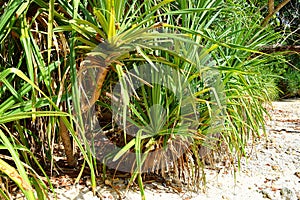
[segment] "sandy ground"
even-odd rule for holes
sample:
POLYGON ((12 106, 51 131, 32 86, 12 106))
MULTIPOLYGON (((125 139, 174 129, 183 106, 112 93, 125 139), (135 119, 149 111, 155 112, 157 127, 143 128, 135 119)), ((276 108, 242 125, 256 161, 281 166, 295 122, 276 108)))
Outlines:
MULTIPOLYGON (((270 112, 273 119, 268 121, 267 125, 268 139, 262 138, 256 142, 254 148, 250 147, 247 150, 250 159, 243 159, 240 172, 237 172, 235 181, 233 173, 224 168, 220 170, 212 170, 206 169, 207 185, 205 192, 191 193, 178 192, 173 189, 164 187, 161 183, 153 183, 146 185, 146 199, 165 200, 177 199, 192 200, 207 200, 226 199, 230 200, 251 199, 255 200, 266 199, 274 199, 295 200, 300 199, 300 99, 295 101, 277 102, 272 103, 274 107, 270 112)), ((140 194, 138 190, 134 191, 130 190, 126 195, 122 189, 119 195, 108 186, 103 185, 97 188, 100 195, 97 197, 93 196, 88 187, 74 186, 67 190, 63 189, 57 189, 58 199, 100 199, 118 199, 122 195, 122 199, 133 200, 140 199, 140 194)), ((125 183, 120 181, 120 187, 125 183)))

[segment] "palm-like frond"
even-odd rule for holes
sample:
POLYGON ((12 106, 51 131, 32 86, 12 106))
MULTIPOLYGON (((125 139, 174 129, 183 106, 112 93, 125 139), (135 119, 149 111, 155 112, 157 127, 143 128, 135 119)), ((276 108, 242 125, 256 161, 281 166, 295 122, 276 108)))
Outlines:
MULTIPOLYGON (((39 152, 45 152, 53 166, 53 151, 57 138, 56 133, 60 133, 63 138, 68 159, 75 161, 69 139, 71 135, 82 154, 91 171, 93 191, 96 186, 96 155, 93 148, 91 130, 98 131, 99 125, 95 127, 95 119, 104 127, 99 137, 105 140, 109 139, 118 146, 99 159, 105 164, 114 163, 117 170, 122 162, 133 167, 131 183, 136 177, 143 193, 142 172, 153 171, 165 174, 164 170, 173 171, 190 185, 199 186, 205 159, 222 150, 224 146, 238 159, 245 154, 244 148, 250 136, 258 137, 258 131, 264 122, 262 102, 270 100, 270 95, 276 93, 276 88, 268 82, 271 78, 267 75, 262 74, 264 66, 279 63, 272 55, 263 54, 259 51, 260 47, 277 41, 279 36, 273 33, 267 28, 262 29, 259 25, 262 18, 253 8, 245 6, 245 2, 239 1, 235 4, 218 0, 206 1, 184 0, 162 0, 144 1, 134 0, 54 1, 34 0, 32 1, 10 1, 2 3, 0 22, 0 98, 0 123, 13 128, 5 131, 6 135, 11 135, 15 126, 19 130, 24 129, 26 133, 20 133, 21 143, 25 149, 18 149, 28 165, 31 161, 27 149, 37 148, 31 155, 37 156, 39 152), (32 137, 34 141, 48 144, 40 146, 26 142, 26 137, 32 137), (129 131, 134 131, 137 126, 136 135, 130 135, 129 131), (119 93, 114 92, 114 87, 119 87, 119 93)), ((30 182, 22 167, 18 166, 19 173, 27 184, 34 184, 41 195, 44 191, 37 177, 34 182, 30 182)), ((3 133, 2 140, 13 156, 13 150, 3 133)), ((29 199, 33 194, 24 190, 29 199)))

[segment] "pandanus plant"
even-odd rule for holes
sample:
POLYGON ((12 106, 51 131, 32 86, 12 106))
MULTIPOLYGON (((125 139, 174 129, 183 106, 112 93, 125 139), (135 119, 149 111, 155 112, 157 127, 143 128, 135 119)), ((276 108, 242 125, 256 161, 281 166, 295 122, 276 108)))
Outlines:
MULTIPOLYGON (((245 2, 233 5, 220 0, 207 1, 185 0, 155 0, 151 1, 129 0, 91 0, 78 1, 51 0, 15 1, 2 2, 0 25, 1 59, 0 74, 0 108, 1 140, 4 149, 9 151, 16 164, 17 172, 1 159, 1 170, 17 183, 28 199, 34 199, 33 186, 37 192, 39 199, 46 198, 46 187, 41 178, 29 167, 32 160, 44 172, 36 157, 40 151, 46 164, 49 158, 51 171, 55 167, 53 152, 58 132, 62 140, 68 164, 73 167, 77 165, 73 150, 72 139, 85 159, 78 177, 82 174, 86 162, 90 169, 93 193, 96 187, 96 159, 99 152, 95 152, 94 134, 90 130, 100 133, 115 143, 113 151, 102 157, 104 176, 106 164, 117 163, 124 163, 129 154, 133 155, 130 184, 137 178, 144 198, 141 173, 158 169, 173 170, 184 179, 192 179, 189 185, 200 186, 197 181, 202 178, 203 152, 209 152, 210 148, 218 149, 225 143, 233 155, 239 158, 245 154, 245 146, 250 134, 256 137, 263 120, 264 109, 260 103, 268 99, 273 86, 268 84, 266 76, 262 76, 262 66, 274 64, 274 57, 258 52, 259 47, 276 40, 277 36, 259 26, 260 16, 254 17, 255 10, 242 8, 245 2), (158 149, 172 149, 165 155, 174 159, 163 162, 164 157, 151 153, 158 149), (104 129, 100 130, 91 128, 98 119, 104 129), (183 153, 174 145, 180 142, 185 151, 183 153), (97 115, 95 119, 89 116, 94 110, 97 115), (190 98, 182 99, 181 95, 190 94, 190 98), (29 170, 33 181, 27 175, 25 169, 29 170), (135 136, 127 133, 135 131, 138 126, 135 136), (149 171, 143 166, 154 166, 149 171), (183 125, 184 120, 193 127, 183 125), (185 176, 184 170, 189 171, 189 176, 185 176), (137 82, 144 84, 135 88, 137 82), (158 79, 165 82, 150 82, 158 79), (120 130, 113 128, 117 123, 120 130), (104 115, 109 119, 104 121, 104 115), (21 153, 22 159, 17 158, 21 153), (161 85, 154 83, 166 83, 161 85)), ((9 192, 3 191, 1 196, 8 196, 9 192)), ((156 171, 164 174, 164 170, 156 171)))
MULTIPOLYGON (((139 77, 144 84, 148 84, 148 88, 134 89, 132 70, 139 70, 140 65, 147 65, 155 71, 149 71, 149 76, 153 76, 161 64, 182 74, 188 84, 200 85, 194 88, 190 88, 190 101, 196 101, 186 118, 198 114, 197 107, 202 107, 202 131, 196 131, 201 122, 197 121, 198 126, 193 130, 186 128, 186 132, 181 131, 179 137, 183 140, 188 139, 180 144, 189 153, 197 155, 197 166, 187 168, 191 176, 198 177, 197 167, 201 166, 201 159, 197 149, 190 150, 193 140, 204 141, 204 132, 213 131, 207 128, 213 119, 207 119, 211 116, 207 113, 210 106, 209 99, 213 102, 211 96, 218 100, 218 94, 209 95, 210 86, 199 86, 204 83, 203 74, 214 67, 208 64, 212 61, 206 59, 208 53, 218 46, 206 49, 194 40, 193 36, 188 34, 180 34, 176 25, 168 22, 175 23, 175 17, 179 17, 182 13, 203 12, 210 9, 202 8, 192 10, 165 12, 178 4, 174 1, 168 0, 159 2, 119 1, 101 1, 89 4, 87 9, 81 8, 86 15, 82 18, 72 18, 66 25, 55 28, 55 32, 73 31, 70 52, 70 63, 72 78, 78 78, 79 83, 73 80, 72 88, 73 106, 79 119, 82 136, 89 155, 93 154, 94 144, 85 139, 90 130, 85 130, 86 120, 83 116, 90 115, 89 111, 94 108, 95 104, 107 107, 114 113, 113 108, 105 100, 108 96, 111 100, 115 98, 127 103, 120 115, 123 132, 117 140, 122 140, 120 148, 112 154, 106 155, 102 158, 105 166, 109 157, 112 162, 116 162, 115 166, 122 166, 122 160, 128 161, 129 153, 133 151, 134 155, 131 161, 131 173, 133 173, 130 184, 138 177, 143 197, 142 173, 143 167, 151 164, 150 169, 159 169, 171 164, 162 160, 166 157, 172 157, 177 169, 184 176, 184 170, 178 168, 185 168, 185 162, 180 149, 168 144, 172 139, 170 132, 178 132, 178 126, 182 126, 180 119, 182 113, 181 106, 190 102, 182 102, 172 95, 168 94, 168 89, 156 85, 152 85, 144 77, 139 77), (162 128, 151 133, 144 129, 140 129, 133 138, 126 134, 128 119, 136 128, 149 123, 162 128), (167 118, 166 124, 153 122, 155 120, 163 122, 163 111, 157 113, 152 107, 158 104, 166 106, 167 118), (171 152, 159 157, 155 154, 150 154, 157 148, 173 148, 171 152), (75 55, 88 51, 84 61, 79 66, 75 66, 75 55), (120 95, 109 92, 117 83, 116 76, 121 82, 120 95), (133 99, 125 92, 129 90, 133 90, 133 99), (76 69, 79 68, 79 75, 75 76, 76 69), (127 117, 129 112, 132 118, 127 117), (154 159, 157 163, 153 165, 154 159), (154 119, 153 116, 159 117, 154 119)), ((177 76, 167 78, 174 82, 177 76)), ((221 109, 220 101, 215 107, 221 109)), ((158 73, 167 73, 168 70, 163 70, 158 73)), ((196 146, 202 143, 198 142, 196 146)))

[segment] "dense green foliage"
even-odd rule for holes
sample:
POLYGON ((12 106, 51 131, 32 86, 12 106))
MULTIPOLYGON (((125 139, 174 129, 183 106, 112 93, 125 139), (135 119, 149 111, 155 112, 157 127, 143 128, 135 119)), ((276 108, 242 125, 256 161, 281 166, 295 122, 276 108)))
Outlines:
MULTIPOLYGON (((282 35, 282 40, 278 41, 276 45, 281 46, 280 45, 288 47, 286 57, 285 57, 288 62, 271 68, 274 74, 281 76, 281 78, 277 78, 276 82, 281 91, 280 97, 284 98, 288 98, 292 97, 297 96, 299 97, 300 91, 300 55, 299 57, 300 49, 300 28, 299 26, 300 22, 300 18, 299 14, 300 10, 300 1, 296 0, 292 0, 277 13, 270 22, 275 31, 282 35), (297 49, 293 48, 296 47, 297 49)), ((278 3, 277 1, 274 2, 278 3)))
MULTIPOLYGON (((49 178, 57 165, 54 152, 61 143, 64 145, 68 164, 83 170, 87 165, 90 171, 93 192, 95 192, 97 171, 101 162, 101 175, 105 180, 107 172, 123 165, 129 154, 133 156, 130 184, 137 179, 144 199, 142 173, 150 171, 164 175, 166 171, 174 171, 174 175, 189 183, 188 187, 201 188, 200 180, 205 181, 205 175, 201 172, 208 158, 212 165, 215 157, 230 160, 233 166, 238 165, 241 157, 246 155, 245 148, 248 139, 260 137, 259 130, 264 128, 264 115, 266 111, 263 105, 278 96, 274 72, 286 61, 281 52, 272 54, 262 53, 261 48, 282 41, 282 36, 269 26, 263 28, 260 24, 264 17, 259 11, 259 6, 250 1, 198 0, 156 0, 150 1, 128 0, 115 1, 111 0, 55 1, 34 0, 30 1, 12 0, 1 3, 0 32, 0 146, 0 163, 1 177, 9 177, 22 191, 27 199, 46 199, 49 191, 45 182, 53 189, 49 178), (95 131, 95 125, 89 115, 97 111, 97 117, 105 133, 114 133, 104 135, 118 147, 103 156, 96 157, 91 139, 95 139, 91 131, 95 131), (74 163, 73 152, 68 152, 69 138, 84 161, 82 166, 78 166, 74 163), (170 154, 166 153, 150 165, 151 157, 158 149, 170 149, 170 154), (135 135, 130 135, 126 123, 140 128, 135 135), (119 105, 113 103, 115 98, 126 104, 120 112, 119 105), (151 80, 163 80, 166 85, 151 84, 151 80), (134 89, 134 81, 140 81, 145 85, 134 89), (119 84, 121 92, 115 93, 111 90, 119 84), (177 143, 183 146, 186 152, 180 153, 177 143), (147 66, 145 74, 150 76, 143 76, 143 66, 147 66), (116 111, 118 120, 111 117, 116 111), (114 128, 119 119, 119 129, 114 128), (194 114, 197 120, 190 120, 194 114), (172 161, 172 168, 167 166, 172 161), (183 126, 185 122, 191 126, 183 126), (193 109, 188 108, 189 103, 193 109)), ((11 198, 9 188, 0 188, 0 195, 6 199, 11 198)))

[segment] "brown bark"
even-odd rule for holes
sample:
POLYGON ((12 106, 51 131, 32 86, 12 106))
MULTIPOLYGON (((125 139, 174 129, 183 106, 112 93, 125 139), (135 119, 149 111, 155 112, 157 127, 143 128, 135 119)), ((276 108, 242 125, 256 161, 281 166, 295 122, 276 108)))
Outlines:
POLYGON ((274 0, 269 0, 268 3, 268 8, 269 8, 268 12, 269 14, 274 12, 274 0))
POLYGON ((275 46, 272 45, 268 46, 262 46, 260 51, 266 53, 282 52, 286 51, 290 54, 295 54, 300 53, 300 45, 283 45, 275 46))
POLYGON ((267 25, 267 24, 273 15, 277 12, 289 2, 291 0, 286 0, 282 1, 279 5, 277 5, 275 9, 271 8, 271 11, 270 8, 271 6, 272 8, 272 3, 274 7, 274 0, 269 0, 268 7, 269 5, 269 12, 268 14, 263 21, 262 24, 263 27, 267 25), (271 12, 272 11, 274 12, 271 12))
POLYGON ((98 99, 100 97, 100 93, 104 82, 108 72, 109 72, 110 68, 108 67, 104 67, 100 66, 101 71, 99 72, 97 76, 96 87, 94 90, 92 98, 90 100, 89 104, 84 106, 82 110, 83 110, 83 112, 87 111, 91 106, 95 104, 95 103, 98 99))
POLYGON ((77 162, 74 155, 73 150, 73 149, 70 137, 69 132, 62 119, 63 118, 60 118, 59 123, 59 134, 62 140, 66 156, 67 157, 67 161, 68 165, 72 167, 76 166, 77 162))
MULTIPOLYGON (((97 67, 99 70, 97 74, 96 81, 96 87, 94 88, 92 96, 87 103, 83 102, 82 111, 85 112, 91 108, 93 106, 100 96, 101 90, 106 77, 108 73, 111 69, 111 61, 109 56, 106 60, 99 56, 89 56, 85 59, 90 61, 88 62, 82 66, 81 66, 83 69, 91 67, 97 67)), ((80 77, 81 79, 84 77, 80 77)))

